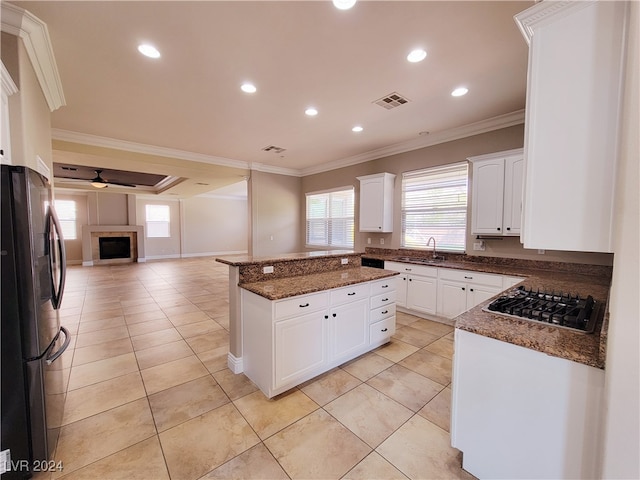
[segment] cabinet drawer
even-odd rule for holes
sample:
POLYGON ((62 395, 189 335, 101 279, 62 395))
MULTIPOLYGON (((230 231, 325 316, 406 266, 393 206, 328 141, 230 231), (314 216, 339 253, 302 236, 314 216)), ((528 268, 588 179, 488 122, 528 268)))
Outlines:
POLYGON ((403 273, 408 273, 430 277, 436 278, 438 274, 438 268, 429 266, 419 265, 399 262, 385 261, 385 269, 396 271, 403 273))
POLYGON ((319 310, 323 310, 327 308, 329 303, 329 292, 322 292, 321 293, 299 296, 284 300, 275 303, 275 318, 278 319, 296 315, 300 315, 319 310))
POLYGON ((370 344, 374 344, 379 343, 385 340, 390 338, 395 332, 396 319, 395 316, 390 317, 370 325, 370 344))
POLYGON ((392 277, 388 277, 371 283, 371 296, 374 296, 388 292, 396 289, 397 275, 392 277))
POLYGON ((370 288, 368 283, 360 283, 341 288, 335 289, 330 291, 330 301, 331 305, 338 305, 346 302, 358 300, 367 298, 369 295, 370 288))
POLYGON ((390 304, 371 310, 370 315, 370 323, 375 323, 391 316, 394 316, 396 312, 396 308, 395 304, 390 304))
POLYGON ((382 294, 371 297, 370 308, 375 309, 386 305, 391 303, 395 303, 396 299, 396 291, 391 291, 382 294))
POLYGON ((454 269, 440 268, 439 277, 440 279, 467 283, 481 284, 482 285, 498 287, 502 288, 502 284, 503 280, 501 275, 483 273, 472 271, 456 270, 454 269))

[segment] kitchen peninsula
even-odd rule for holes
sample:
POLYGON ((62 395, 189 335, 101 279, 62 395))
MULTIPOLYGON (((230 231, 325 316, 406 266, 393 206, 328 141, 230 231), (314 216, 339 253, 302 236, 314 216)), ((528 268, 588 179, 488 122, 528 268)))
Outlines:
POLYGON ((229 368, 236 373, 245 373, 269 398, 389 341, 395 330, 395 276, 397 272, 361 266, 361 253, 340 250, 290 254, 273 257, 256 257, 241 255, 221 257, 216 260, 229 266, 230 349, 228 359, 229 368))

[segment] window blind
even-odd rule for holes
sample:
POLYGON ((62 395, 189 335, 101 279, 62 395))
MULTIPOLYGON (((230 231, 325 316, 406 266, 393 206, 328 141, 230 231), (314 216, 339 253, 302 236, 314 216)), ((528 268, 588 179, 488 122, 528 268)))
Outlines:
POLYGON ((347 189, 316 193, 310 193, 306 195, 306 244, 317 246, 354 247, 354 188, 347 189))
POLYGON ((437 167, 404 173, 402 177, 402 206, 401 211, 402 247, 411 248, 425 248, 429 237, 435 237, 438 250, 464 252, 466 247, 466 229, 468 178, 468 164, 464 162, 441 167, 437 167))
POLYGON ((170 209, 168 205, 158 205, 148 204, 145 206, 146 220, 146 235, 148 238, 159 237, 170 237, 170 209))

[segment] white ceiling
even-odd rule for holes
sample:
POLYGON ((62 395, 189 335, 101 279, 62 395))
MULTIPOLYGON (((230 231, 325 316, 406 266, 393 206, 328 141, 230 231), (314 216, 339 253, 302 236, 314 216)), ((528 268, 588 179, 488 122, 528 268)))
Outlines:
POLYGON ((391 146, 428 144, 429 138, 467 125, 520 111, 525 107, 527 46, 512 17, 534 2, 480 1, 360 1, 349 11, 336 10, 329 1, 216 1, 172 2, 166 1, 14 2, 47 24, 67 104, 52 113, 55 162, 165 174, 186 178, 219 177, 219 184, 236 183, 249 167, 300 175, 374 157, 391 146), (372 102, 396 91, 411 101, 388 111, 372 102), (163 56, 155 61, 141 56, 135 48, 142 41, 154 44, 163 56), (122 153, 127 150, 165 154, 179 160, 165 163, 122 153), (419 64, 408 63, 405 56, 415 47, 425 48, 429 56, 419 64), (68 142, 110 146, 110 150, 72 148, 68 142), (248 79, 259 88, 256 94, 245 94, 238 87, 248 79), (449 92, 462 84, 470 89, 465 97, 453 98, 449 92), (303 110, 313 104, 320 112, 315 118, 306 117, 303 110), (280 154, 260 150, 270 144, 287 149, 280 154), (190 174, 185 166, 205 162, 190 174), (365 128, 360 134, 350 131, 358 123, 365 128), (172 170, 181 163, 184 176, 172 170))

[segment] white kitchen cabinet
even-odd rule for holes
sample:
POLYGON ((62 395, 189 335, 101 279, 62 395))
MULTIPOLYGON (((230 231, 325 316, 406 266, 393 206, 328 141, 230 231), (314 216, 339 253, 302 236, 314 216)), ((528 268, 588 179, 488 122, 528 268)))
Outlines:
POLYGON ((369 342, 369 318, 368 313, 369 309, 368 294, 367 298, 347 303, 336 307, 332 307, 329 313, 325 317, 328 321, 329 329, 328 352, 328 361, 331 363, 341 363, 350 359, 362 353, 368 348, 369 342))
POLYGON ((244 373, 270 398, 376 347, 388 341, 395 331, 395 284, 393 276, 379 280, 273 301, 243 289, 241 295, 243 322, 242 336, 243 352, 242 360, 244 373))
POLYGON ((600 426, 604 385, 604 370, 544 354, 537 351, 456 329, 452 386, 451 445, 463 452, 463 468, 478 478, 539 479, 574 478, 598 478, 599 443, 602 436, 600 426))
POLYGON ((439 268, 438 273, 438 290, 437 315, 447 318, 453 318, 496 295, 503 290, 503 279, 501 275, 489 274, 462 270, 439 268))
POLYGON ((0 62, 1 74, 1 91, 0 95, 1 107, 0 130, 0 162, 4 164, 12 164, 11 155, 10 120, 9 105, 9 98, 12 94, 17 93, 18 89, 3 63, 0 62))
POLYGON ((434 315, 436 315, 437 305, 437 286, 438 268, 434 267, 397 262, 385 262, 385 269, 401 272, 398 278, 398 283, 396 299, 396 304, 413 311, 434 315))
POLYGON ((360 181, 359 222, 359 231, 364 232, 373 232, 388 233, 393 231, 393 203, 395 175, 390 173, 382 173, 378 174, 356 177, 360 181))
POLYGON ((522 240, 525 248, 599 252, 613 252, 613 230, 615 185, 621 105, 621 88, 623 79, 626 21, 629 2, 586 1, 548 2, 540 2, 515 17, 530 46, 525 125, 525 178, 522 240))
POLYGON ((524 164, 523 149, 517 149, 508 151, 468 158, 473 165, 472 196, 472 233, 482 235, 516 236, 520 235, 524 164))

